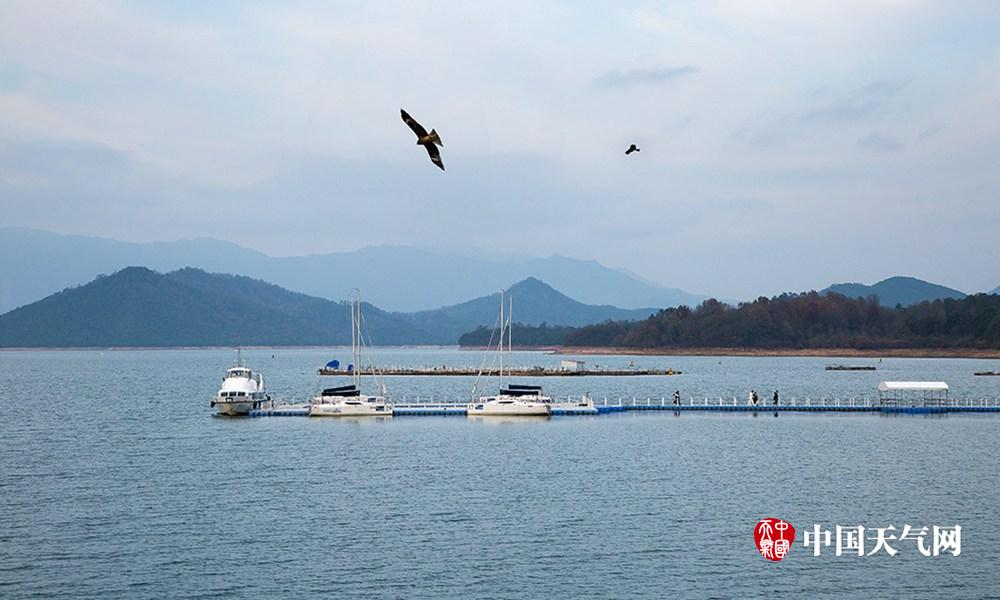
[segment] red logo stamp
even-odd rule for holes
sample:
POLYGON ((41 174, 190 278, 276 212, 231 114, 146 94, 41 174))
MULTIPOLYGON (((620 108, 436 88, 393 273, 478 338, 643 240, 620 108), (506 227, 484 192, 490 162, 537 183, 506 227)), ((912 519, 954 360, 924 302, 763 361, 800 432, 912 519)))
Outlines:
POLYGON ((773 518, 764 518, 757 523, 754 529, 754 539, 759 552, 763 557, 775 562, 780 561, 786 556, 794 541, 795 535, 795 528, 789 523, 781 519, 773 518))

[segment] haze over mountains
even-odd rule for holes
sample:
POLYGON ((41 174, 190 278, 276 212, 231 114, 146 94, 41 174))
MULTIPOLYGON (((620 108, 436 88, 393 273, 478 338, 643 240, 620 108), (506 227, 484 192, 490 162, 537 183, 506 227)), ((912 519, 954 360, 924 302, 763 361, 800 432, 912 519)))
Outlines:
MULTIPOLYGON (((602 321, 642 319, 658 309, 683 304, 698 306, 702 297, 659 286, 622 271, 606 268, 598 263, 556 256, 543 259, 491 260, 430 252, 413 248, 381 246, 346 253, 284 258, 275 258, 225 241, 197 240, 140 244, 14 228, 0 228, 0 314, 36 301, 62 289, 86 283, 99 274, 112 273, 134 263, 163 273, 191 266, 245 276, 232 281, 263 279, 281 291, 337 301, 350 297, 352 288, 362 288, 365 299, 385 313, 386 332, 378 337, 380 343, 455 343, 459 336, 481 325, 492 326, 497 308, 496 290, 520 279, 516 292, 515 317, 520 323, 579 326, 602 321)), ((878 296, 883 306, 910 305, 927 300, 965 297, 964 292, 910 277, 892 277, 871 285, 856 283, 833 284, 826 290, 852 297, 878 296)), ((298 321, 273 332, 276 338, 287 339, 287 344, 312 344, 314 339, 335 339, 339 329, 319 330, 313 337, 285 334, 305 325, 298 321)), ((181 277, 171 272, 166 278, 176 280, 181 277)), ((206 315, 218 307, 203 307, 206 315)))
MULTIPOLYGON (((131 267, 0 315, 0 347, 206 346, 211 345, 337 345, 350 343, 349 305, 290 291, 268 283, 246 277, 206 273, 193 267, 163 274, 142 267, 131 267)), ((496 294, 440 309, 412 314, 387 312, 367 302, 364 307, 365 331, 377 345, 456 344, 461 334, 481 326, 493 326, 498 320, 499 301, 496 294)), ((527 279, 508 288, 514 301, 516 321, 527 324, 582 325, 610 320, 647 318, 654 310, 627 310, 609 306, 595 306, 576 302, 536 279, 527 279)))
POLYGON ((967 294, 957 290, 911 277, 896 276, 888 278, 871 285, 867 285, 859 283, 847 283, 833 284, 822 292, 832 292, 853 298, 862 298, 874 295, 878 297, 882 305, 892 307, 897 305, 908 306, 922 302, 948 298, 959 299, 964 298, 967 294))
POLYGON ((542 280, 582 303, 630 308, 663 307, 699 303, 705 297, 651 283, 624 272, 606 267, 595 261, 560 257, 495 260, 432 252, 405 246, 374 246, 351 252, 293 257, 274 257, 228 242, 208 239, 144 243, 132 243, 92 237, 73 236, 20 228, 0 228, 0 313, 40 299, 62 289, 87 283, 100 274, 109 274, 137 264, 163 273, 191 266, 211 272, 239 274, 263 280, 297 292, 333 300, 347 299, 353 288, 363 289, 365 298, 385 310, 408 312, 435 309, 493 293, 505 286, 532 276, 542 280))

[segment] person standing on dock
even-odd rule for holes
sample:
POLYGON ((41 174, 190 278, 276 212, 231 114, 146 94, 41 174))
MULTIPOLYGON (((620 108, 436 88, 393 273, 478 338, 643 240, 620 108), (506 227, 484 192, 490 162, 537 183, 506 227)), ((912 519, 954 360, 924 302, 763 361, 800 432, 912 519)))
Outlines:
POLYGON ((675 390, 674 394, 673 395, 673 404, 678 406, 681 404, 679 390, 675 390))
POLYGON ((750 400, 752 404, 756 406, 758 403, 758 396, 756 391, 751 389, 750 394, 750 400))
POLYGON ((777 406, 779 403, 779 393, 776 389, 773 394, 773 405, 777 406))

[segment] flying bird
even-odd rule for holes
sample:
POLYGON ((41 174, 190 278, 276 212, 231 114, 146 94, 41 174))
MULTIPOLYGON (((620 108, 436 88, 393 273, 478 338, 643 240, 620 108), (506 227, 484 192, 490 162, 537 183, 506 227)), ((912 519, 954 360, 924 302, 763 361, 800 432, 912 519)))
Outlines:
POLYGON ((635 144, 631 144, 627 150, 625 152, 626 155, 629 155, 634 152, 639 152, 640 150, 635 144))
POLYGON ((441 169, 445 169, 437 146, 444 146, 440 138, 436 131, 433 129, 428 133, 425 128, 412 118, 406 111, 401 109, 401 116, 403 120, 417 136, 417 144, 424 146, 428 153, 431 161, 441 169))

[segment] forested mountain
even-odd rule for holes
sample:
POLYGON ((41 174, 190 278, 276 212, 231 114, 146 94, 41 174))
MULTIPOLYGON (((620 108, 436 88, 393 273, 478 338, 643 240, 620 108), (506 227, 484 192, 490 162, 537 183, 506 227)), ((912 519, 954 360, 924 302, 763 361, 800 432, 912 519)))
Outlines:
MULTIPOLYGON (((876 297, 850 298, 834 293, 787 294, 732 306, 710 299, 693 309, 686 306, 655 311, 587 305, 571 299, 541 281, 531 278, 511 286, 507 293, 514 300, 514 345, 614 346, 628 348, 710 347, 803 348, 1000 348, 1000 296, 985 294, 920 303, 905 307, 885 307, 876 297)), ((247 277, 213 274, 190 268, 163 274, 140 267, 130 267, 82 286, 68 289, 0 316, 0 347, 202 346, 207 345, 335 345, 350 343, 349 305, 304 295, 247 277)), ((499 297, 495 294, 441 309, 410 314, 386 312, 368 303, 364 307, 366 331, 378 345, 447 344, 486 345, 497 321, 499 297)))
MULTIPOLYGON (((198 346, 211 345, 335 345, 351 343, 349 305, 295 293, 267 283, 245 277, 211 274, 195 269, 184 269, 164 275, 141 267, 130 267, 80 287, 68 289, 0 316, 0 347, 198 346)), ((401 318, 367 304, 362 308, 368 332, 382 344, 429 343, 440 340, 430 333, 418 330, 401 318)))
MULTIPOLYGON (((80 287, 70 288, 0 316, 0 347, 202 346, 207 345, 330 345, 351 343, 349 305, 297 293, 248 277, 214 274, 191 268, 161 274, 142 267, 130 267, 80 287)), ((498 293, 450 307, 413 314, 386 312, 366 302, 363 312, 368 336, 378 345, 455 344, 463 332, 496 324, 499 307, 498 293)), ((532 325, 544 322, 559 324, 582 325, 610 319, 639 319, 654 313, 652 309, 631 311, 610 306, 593 306, 576 302, 535 278, 513 285, 508 291, 520 320, 532 325)))

